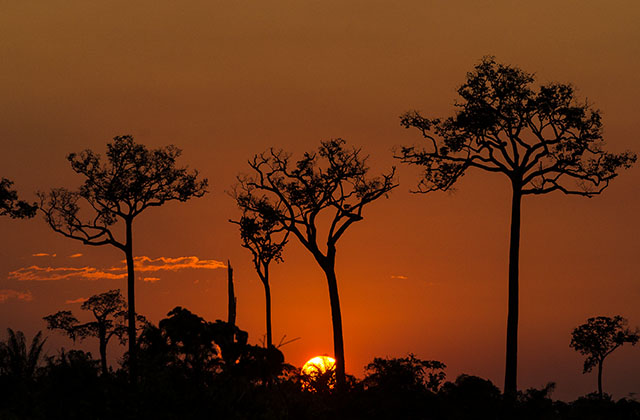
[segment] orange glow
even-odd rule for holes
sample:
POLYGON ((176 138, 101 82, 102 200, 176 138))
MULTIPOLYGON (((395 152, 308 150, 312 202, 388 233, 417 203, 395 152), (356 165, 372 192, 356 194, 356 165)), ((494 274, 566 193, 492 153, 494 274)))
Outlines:
POLYGON ((302 388, 312 392, 324 391, 333 389, 335 385, 335 377, 334 373, 336 360, 326 355, 321 356, 317 356, 307 361, 302 368, 301 372, 303 376, 302 388))
POLYGON ((335 359, 328 356, 316 356, 305 363, 302 369, 302 373, 309 376, 318 376, 323 374, 326 372, 335 368, 335 359))
MULTIPOLYGON (((249 344, 259 345, 265 332, 265 295, 248 251, 241 246, 237 226, 227 221, 241 216, 234 201, 228 194, 240 175, 249 173, 248 159, 272 147, 292 154, 293 161, 316 149, 320 141, 340 136, 367 155, 372 175, 397 165, 400 184, 387 198, 371 204, 340 240, 335 263, 343 322, 346 373, 361 379, 373 357, 404 357, 410 352, 422 359, 443 361, 450 380, 463 373, 481 376, 502 387, 506 329, 510 186, 502 177, 475 171, 463 176, 454 193, 412 194, 422 171, 393 160, 392 148, 424 142, 420 135, 400 127, 399 114, 414 109, 434 118, 453 115, 457 88, 480 58, 487 54, 535 74, 539 82, 575 83, 579 96, 603 111, 605 136, 610 151, 640 150, 640 123, 635 102, 640 94, 640 33, 640 2, 579 2, 484 2, 362 2, 251 2, 174 2, 91 2, 3 2, 0 15, 2 67, 0 81, 0 176, 12 179, 21 198, 36 203, 35 192, 57 187, 78 188, 83 180, 69 166, 67 154, 89 149, 103 155, 112 136, 130 134, 151 149, 172 144, 184 150, 177 165, 186 165, 211 181, 210 193, 199 199, 150 209, 135 224, 136 311, 156 324, 178 305, 209 321, 227 320, 227 259, 234 267, 238 327, 249 334, 249 344)), ((569 345, 571 330, 591 316, 621 314, 634 326, 640 324, 640 244, 640 162, 614 180, 601 196, 588 199, 560 194, 527 198, 523 204, 520 265, 519 386, 523 389, 558 383, 553 398, 572 400, 593 390, 591 380, 581 373, 583 360, 569 345)), ((38 216, 27 221, 0 217, 0 341, 6 338, 6 328, 23 331, 29 337, 47 328, 43 316, 76 307, 70 302, 117 288, 126 296, 126 269, 121 251, 112 247, 88 247, 57 234, 38 216)), ((279 264, 270 265, 274 343, 281 337, 301 338, 281 347, 287 362, 299 368, 314 354, 333 351, 332 319, 326 278, 312 255, 292 236, 279 264)), ((617 398, 640 391, 640 360, 637 346, 617 350, 605 370, 606 390, 617 398)), ((50 354, 72 344, 66 336, 51 332, 45 347, 50 354)), ((89 339, 73 347, 100 354, 89 339)), ((113 368, 125 347, 113 343, 113 368)))

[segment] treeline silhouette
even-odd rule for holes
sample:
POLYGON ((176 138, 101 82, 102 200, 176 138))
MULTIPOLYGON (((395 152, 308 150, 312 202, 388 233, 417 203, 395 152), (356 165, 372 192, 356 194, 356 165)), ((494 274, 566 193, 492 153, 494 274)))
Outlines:
POLYGON ((45 356, 43 352, 44 339, 39 332, 29 344, 22 333, 8 330, 8 337, 0 343, 0 419, 205 419, 465 419, 640 419, 640 402, 625 398, 615 401, 608 395, 589 394, 569 403, 552 400, 553 382, 541 389, 530 389, 517 393, 515 398, 506 398, 491 381, 464 374, 446 382, 446 365, 438 361, 420 359, 411 354, 403 358, 375 358, 365 369, 366 375, 361 381, 347 374, 344 388, 339 393, 331 386, 335 381, 335 371, 328 371, 328 375, 309 375, 286 363, 280 350, 272 346, 267 348, 248 344, 248 333, 222 320, 209 322, 184 308, 176 307, 156 325, 147 323, 137 338, 139 377, 135 385, 129 381, 127 353, 117 367, 102 371, 101 362, 85 351, 60 349, 54 356, 45 356))

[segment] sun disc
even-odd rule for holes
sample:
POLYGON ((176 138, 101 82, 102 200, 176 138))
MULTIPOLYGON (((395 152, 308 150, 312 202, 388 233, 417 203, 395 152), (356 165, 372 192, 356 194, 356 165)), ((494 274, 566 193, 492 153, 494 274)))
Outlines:
POLYGON ((322 355, 324 356, 317 356, 311 359, 305 363, 302 369, 302 373, 311 376, 315 376, 320 375, 326 372, 335 368, 335 360, 331 357, 322 355))

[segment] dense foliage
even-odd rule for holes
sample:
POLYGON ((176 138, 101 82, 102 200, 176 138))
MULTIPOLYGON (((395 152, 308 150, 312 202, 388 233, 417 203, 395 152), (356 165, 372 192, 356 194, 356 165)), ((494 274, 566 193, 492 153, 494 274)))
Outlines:
POLYGON ((464 374, 446 383, 445 365, 439 361, 422 360, 411 354, 404 358, 376 358, 367 366, 362 381, 348 375, 347 388, 338 393, 330 386, 336 381, 329 376, 317 376, 314 386, 303 386, 309 380, 298 369, 286 364, 282 353, 274 347, 266 348, 249 345, 247 333, 236 326, 222 321, 209 322, 184 308, 176 307, 157 325, 148 325, 139 338, 140 381, 133 387, 128 379, 126 354, 119 367, 102 375, 99 361, 90 353, 79 350, 60 350, 52 357, 42 353, 43 337, 39 332, 29 343, 22 333, 9 330, 9 335, 0 345, 0 417, 4 419, 178 419, 443 419, 640 419, 640 402, 625 398, 615 401, 605 394, 601 399, 595 392, 570 403, 552 400, 553 382, 543 388, 519 392, 515 400, 505 400, 500 390, 488 380, 464 374))

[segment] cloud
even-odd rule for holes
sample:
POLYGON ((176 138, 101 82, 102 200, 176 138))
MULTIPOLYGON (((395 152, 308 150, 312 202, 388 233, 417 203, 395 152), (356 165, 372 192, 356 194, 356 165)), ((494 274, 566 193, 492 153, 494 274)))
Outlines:
MULTIPOLYGON (((127 273, 117 273, 104 271, 94 267, 44 267, 33 265, 32 266, 20 268, 9 273, 8 278, 20 281, 54 281, 72 278, 82 278, 90 280, 107 279, 118 279, 127 277, 127 273)), ((112 268, 108 271, 114 271, 112 268)))
POLYGON ((186 269, 211 269, 226 268, 226 265, 222 262, 214 260, 200 260, 197 256, 179 257, 175 258, 165 257, 161 257, 154 259, 144 256, 134 258, 134 267, 136 271, 143 272, 170 271, 176 271, 186 269))
POLYGON ((391 275, 391 279, 400 279, 404 280, 409 278, 407 276, 399 275, 391 275))
MULTIPOLYGON (((87 266, 81 267, 56 267, 32 265, 9 272, 8 278, 20 281, 55 281, 69 279, 97 280, 102 279, 121 279, 127 277, 127 270, 125 265, 119 267, 101 268, 87 266)), ((164 271, 177 271, 187 269, 211 269, 226 268, 225 263, 215 260, 202 260, 195 256, 181 257, 167 257, 151 258, 146 256, 134 257, 134 267, 137 273, 148 273, 164 271)), ((156 279, 156 277, 146 277, 150 279, 156 279)), ((158 280, 144 280, 152 282, 158 280)))
POLYGON ((36 254, 32 254, 32 256, 37 257, 56 257, 57 254, 41 253, 34 253, 36 254))
POLYGON ((66 300, 65 303, 66 304, 70 304, 83 303, 89 299, 87 298, 80 297, 80 298, 70 300, 66 300))
POLYGON ((77 254, 73 254, 68 257, 70 258, 76 258, 81 257, 84 255, 81 253, 75 253, 77 254))
POLYGON ((25 301, 32 301, 33 299, 32 293, 30 291, 24 292, 19 291, 11 289, 0 289, 0 303, 3 303, 10 299, 13 299, 25 301))
POLYGON ((154 283, 160 280, 160 278, 156 277, 147 277, 143 278, 143 281, 146 282, 154 283))

